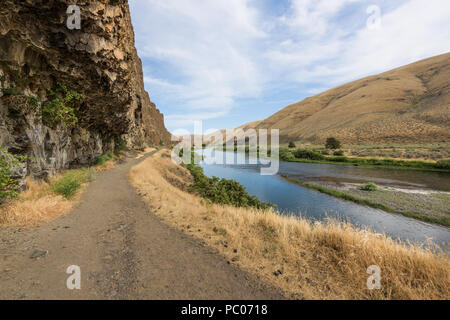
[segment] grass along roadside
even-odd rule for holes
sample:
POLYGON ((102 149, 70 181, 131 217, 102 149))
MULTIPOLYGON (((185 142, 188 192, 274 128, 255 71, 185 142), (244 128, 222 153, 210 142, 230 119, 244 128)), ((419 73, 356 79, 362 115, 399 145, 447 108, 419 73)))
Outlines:
POLYGON ((94 180, 97 172, 111 169, 115 167, 115 161, 119 158, 115 154, 109 153, 97 158, 95 166, 77 169, 67 170, 51 178, 49 182, 41 181, 37 181, 27 178, 27 188, 19 194, 17 198, 7 202, 0 207, 0 226, 13 226, 28 227, 53 220, 71 211, 74 205, 78 203, 86 185, 94 180))
POLYGON ((35 181, 28 178, 27 189, 19 194, 18 198, 8 202, 0 207, 0 226, 16 226, 27 227, 36 225, 40 223, 50 221, 70 211, 79 200, 81 194, 87 184, 95 179, 95 169, 89 168, 83 168, 66 171, 52 178, 49 183, 42 181, 35 181))
POLYGON ((312 223, 305 219, 280 215, 272 210, 261 210, 216 204, 188 191, 195 180, 186 168, 172 163, 168 151, 160 151, 129 170, 129 179, 147 203, 151 211, 167 223, 215 248, 233 264, 237 265, 260 278, 264 282, 280 288, 291 298, 322 299, 449 299, 450 265, 449 257, 438 249, 423 248, 416 245, 407 246, 382 235, 365 230, 356 229, 350 225, 332 221, 320 223, 312 223), (380 290, 367 290, 367 270, 370 265, 378 265, 381 269, 382 285, 380 290))
POLYGON ((387 205, 375 202, 367 199, 363 199, 346 193, 338 190, 332 189, 326 187, 304 182, 297 178, 290 177, 286 175, 282 175, 282 177, 289 181, 308 188, 313 189, 325 194, 349 201, 351 201, 361 205, 365 205, 373 208, 380 209, 387 212, 399 214, 409 217, 421 220, 427 222, 435 223, 449 227, 450 227, 450 218, 446 217, 438 217, 428 216, 420 213, 408 211, 397 210, 387 205))
MULTIPOLYGON (((124 152, 129 150, 122 146, 113 152, 109 152, 97 158, 93 167, 89 167, 67 170, 51 178, 49 182, 27 179, 27 187, 25 191, 20 192, 16 198, 7 202, 0 206, 0 226, 15 226, 26 227, 53 220, 69 212, 78 202, 86 186, 95 179, 95 175, 99 172, 112 169, 116 166, 117 162, 122 160, 124 156, 124 152)), ((154 150, 154 148, 146 148, 137 154, 137 158, 143 157, 145 154, 154 150)))

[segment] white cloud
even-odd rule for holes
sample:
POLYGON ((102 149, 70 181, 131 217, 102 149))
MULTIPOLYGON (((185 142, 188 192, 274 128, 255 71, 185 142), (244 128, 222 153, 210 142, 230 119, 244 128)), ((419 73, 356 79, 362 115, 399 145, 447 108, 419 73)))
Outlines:
POLYGON ((340 10, 350 3, 357 2, 361 0, 291 0, 291 10, 286 14, 281 17, 281 21, 291 27, 296 29, 297 33, 304 34, 315 38, 324 35, 329 32, 332 26, 331 21, 340 10))
MULTIPOLYGON (((309 37, 302 37, 296 41, 291 41, 282 45, 273 45, 274 49, 267 52, 267 57, 276 67, 288 71, 284 78, 289 81, 305 83, 312 82, 321 82, 325 84, 337 84, 352 80, 366 75, 384 71, 431 56, 450 51, 450 30, 449 26, 450 16, 450 2, 446 0, 410 0, 405 2, 397 8, 381 15, 381 29, 370 29, 364 24, 357 30, 348 29, 336 23, 336 15, 355 0, 339 1, 325 1, 330 4, 330 8, 323 6, 324 2, 315 0, 314 5, 308 0, 292 0, 297 14, 289 21, 285 18, 285 27, 291 31, 299 26, 291 21, 302 21, 300 25, 309 24, 317 27, 318 32, 309 37)), ((362 10, 361 15, 366 14, 366 10, 362 10)), ((310 30, 306 27, 307 32, 312 32, 314 28, 310 30)))
POLYGON ((267 36, 257 27, 258 13, 246 0, 185 1, 173 0, 142 0, 129 3, 131 4, 139 53, 143 59, 152 59, 168 66, 170 70, 164 79, 153 78, 147 73, 146 81, 148 87, 178 99, 179 108, 182 112, 179 117, 175 114, 167 117, 168 121, 181 124, 184 117, 189 122, 185 114, 193 109, 199 121, 208 117, 212 114, 221 114, 231 108, 234 100, 238 98, 259 96, 261 90, 262 76, 259 75, 259 67, 254 60, 255 51, 254 42, 267 36))
POLYGON ((427 57, 450 51, 450 0, 400 0, 396 1, 374 0, 288 0, 287 12, 277 16, 269 10, 263 11, 255 0, 136 0, 130 2, 139 53, 144 61, 146 86, 172 108, 168 114, 165 109, 167 126, 171 128, 189 126, 196 120, 212 119, 226 115, 234 108, 245 109, 236 102, 240 99, 284 99, 274 96, 286 88, 301 95, 318 93, 318 88, 328 88, 363 76, 388 70, 427 57), (365 23, 369 16, 365 10, 372 4, 379 4, 381 8, 381 29, 368 30, 365 23))

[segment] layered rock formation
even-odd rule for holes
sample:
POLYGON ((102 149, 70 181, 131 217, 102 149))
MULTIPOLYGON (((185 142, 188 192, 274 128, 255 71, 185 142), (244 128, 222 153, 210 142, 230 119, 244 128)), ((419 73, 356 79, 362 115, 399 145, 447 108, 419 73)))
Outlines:
POLYGON ((134 34, 127 0, 76 1, 81 10, 81 28, 72 30, 67 27, 67 7, 75 1, 65 0, 2 0, 0 11, 0 132, 0 146, 12 153, 32 155, 38 159, 28 164, 28 173, 44 178, 70 166, 91 164, 99 155, 113 150, 116 144, 125 143, 130 147, 140 147, 170 143, 170 136, 164 125, 163 116, 151 101, 144 88, 141 62, 134 46, 134 34), (42 124, 42 107, 50 101, 50 92, 59 85, 66 86, 68 90, 82 94, 83 100, 74 110, 77 120, 76 126, 68 126, 62 121, 51 127, 42 124))

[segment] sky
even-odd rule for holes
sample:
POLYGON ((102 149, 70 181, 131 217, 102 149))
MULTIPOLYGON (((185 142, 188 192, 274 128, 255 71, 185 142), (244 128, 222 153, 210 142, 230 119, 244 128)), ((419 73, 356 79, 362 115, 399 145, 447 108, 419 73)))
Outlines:
POLYGON ((145 85, 151 99, 164 114, 166 127, 174 134, 183 129, 193 133, 193 121, 202 121, 203 130, 233 128, 248 122, 264 119, 290 104, 347 82, 450 51, 450 0, 131 0, 130 6, 138 53, 143 63, 145 85))

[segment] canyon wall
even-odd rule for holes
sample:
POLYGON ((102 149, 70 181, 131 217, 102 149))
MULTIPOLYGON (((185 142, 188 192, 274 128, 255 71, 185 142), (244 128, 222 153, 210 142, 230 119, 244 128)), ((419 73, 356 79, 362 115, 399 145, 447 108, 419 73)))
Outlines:
POLYGON ((151 145, 170 144, 170 135, 164 125, 163 116, 152 102, 144 88, 142 66, 134 45, 134 34, 127 0, 76 1, 81 10, 81 28, 70 30, 67 25, 67 9, 74 1, 64 0, 2 0, 0 12, 0 147, 9 152, 34 157, 23 168, 21 175, 29 174, 44 179, 65 168, 92 164, 98 156, 125 144, 130 148, 140 148, 151 145), (45 115, 54 117, 51 122, 42 120, 47 106, 52 106, 51 112, 45 115), (62 120, 69 116, 73 121, 69 124, 62 120), (66 102, 71 105, 66 109, 59 106, 66 102), (82 94, 82 99, 73 99, 74 95, 82 94))

